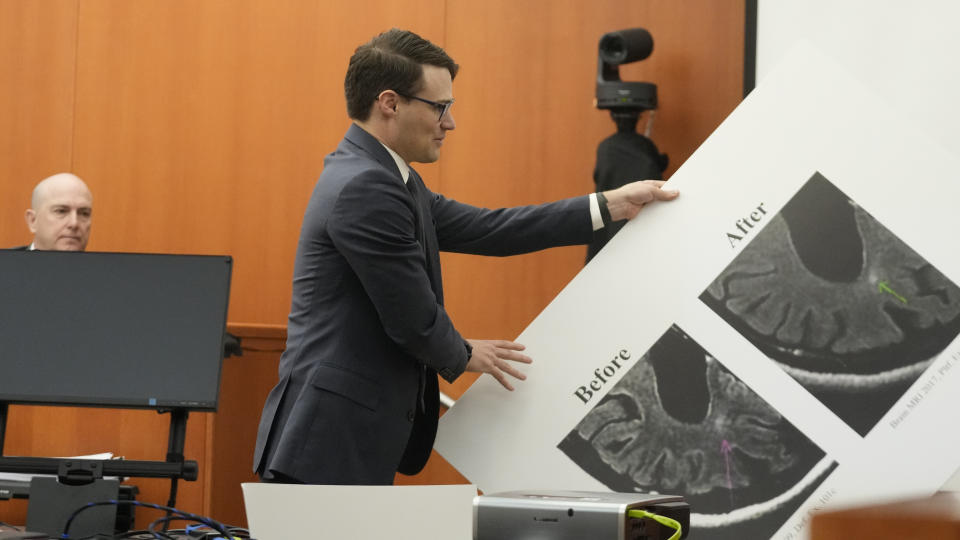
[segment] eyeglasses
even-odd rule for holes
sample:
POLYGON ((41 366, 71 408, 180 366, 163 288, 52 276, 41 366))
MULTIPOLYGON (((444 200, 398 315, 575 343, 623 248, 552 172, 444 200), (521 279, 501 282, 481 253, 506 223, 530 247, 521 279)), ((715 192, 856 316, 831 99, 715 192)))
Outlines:
POLYGON ((437 122, 440 122, 447 113, 454 103, 454 99, 447 102, 438 102, 414 96, 407 95, 397 92, 397 94, 405 98, 419 101, 430 105, 439 113, 437 122))

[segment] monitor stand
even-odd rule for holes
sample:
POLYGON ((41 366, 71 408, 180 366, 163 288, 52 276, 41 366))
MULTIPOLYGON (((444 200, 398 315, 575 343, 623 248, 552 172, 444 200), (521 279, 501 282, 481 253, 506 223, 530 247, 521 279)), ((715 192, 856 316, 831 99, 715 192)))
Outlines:
MULTIPOLYGON (((188 410, 183 408, 158 409, 159 413, 171 413, 168 440, 168 447, 165 461, 107 460, 72 460, 75 464, 70 464, 68 459, 20 457, 3 457, 3 448, 6 423, 9 410, 7 402, 0 402, 0 472, 13 472, 31 474, 53 474, 60 478, 53 482, 64 490, 74 490, 78 487, 105 481, 102 476, 168 478, 172 481, 167 507, 175 508, 178 483, 179 478, 194 482, 198 477, 197 461, 185 460, 184 453, 188 410)), ((117 500, 117 489, 112 489, 112 495, 99 500, 117 500)), ((87 498, 84 503, 94 500, 87 498)), ((28 512, 32 505, 28 503, 28 512)))

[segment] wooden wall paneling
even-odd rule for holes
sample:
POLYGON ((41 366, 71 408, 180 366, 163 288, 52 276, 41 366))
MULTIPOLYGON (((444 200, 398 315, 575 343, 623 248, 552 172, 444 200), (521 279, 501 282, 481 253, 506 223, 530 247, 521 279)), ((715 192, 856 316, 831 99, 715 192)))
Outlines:
POLYGON ((208 501, 204 508, 204 513, 222 522, 238 526, 247 526, 241 489, 241 483, 259 481, 252 471, 252 451, 255 444, 260 414, 267 395, 276 382, 279 359, 285 345, 286 327, 281 325, 254 325, 232 324, 227 329, 241 339, 244 354, 224 359, 218 410, 208 425, 209 455, 207 471, 209 475, 208 501))
POLYGON ((930 497, 891 501, 878 501, 873 504, 865 504, 818 511, 814 513, 810 522, 808 537, 812 540, 843 540, 851 538, 869 538, 873 540, 897 540, 903 538, 914 540, 939 540, 960 539, 960 496, 955 492, 939 492, 930 497))
POLYGON ((70 170, 73 119, 74 69, 76 48, 77 0, 65 0, 56 2, 0 1, 0 123, 0 248, 28 244, 32 239, 24 220, 24 212, 29 206, 32 189, 38 181, 53 173, 70 170))
POLYGON ((249 314, 249 319, 281 319, 289 293, 272 276, 289 275, 296 235, 293 216, 302 212, 303 193, 309 190, 310 165, 293 150, 292 138, 308 144, 316 134, 303 123, 306 117, 284 103, 302 102, 302 94, 312 87, 312 74, 303 68, 302 52, 314 48, 301 29, 312 13, 297 9, 263 9, 260 14, 250 2, 118 2, 89 2, 81 5, 81 33, 78 86, 76 161, 101 192, 94 241, 100 250, 231 254, 235 258, 230 315, 249 314))
POLYGON ((293 260, 302 214, 325 155, 333 149, 347 127, 342 82, 348 58, 358 44, 394 24, 408 24, 436 34, 443 28, 440 1, 401 6, 386 2, 316 2, 307 0, 272 3, 252 1, 162 1, 130 2, 117 0, 81 3, 78 73, 76 162, 98 193, 95 250, 224 253, 235 256, 231 320, 253 323, 283 323, 288 314, 293 260))
POLYGON ((650 10, 624 21, 608 20, 611 30, 640 26, 650 31, 654 41, 654 50, 648 59, 621 67, 622 79, 652 82, 658 85, 659 106, 653 127, 652 138, 662 150, 670 155, 670 165, 666 173, 671 176, 742 100, 744 28, 744 2, 715 2, 700 0, 682 3, 656 0, 644 3, 650 10))

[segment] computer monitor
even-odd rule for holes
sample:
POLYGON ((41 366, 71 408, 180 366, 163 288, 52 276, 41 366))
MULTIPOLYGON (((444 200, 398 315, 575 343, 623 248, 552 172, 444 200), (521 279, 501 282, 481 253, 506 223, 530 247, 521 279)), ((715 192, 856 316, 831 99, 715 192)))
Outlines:
POLYGON ((232 264, 229 256, 0 250, 0 402, 133 408, 179 408, 213 412, 217 407, 232 264))

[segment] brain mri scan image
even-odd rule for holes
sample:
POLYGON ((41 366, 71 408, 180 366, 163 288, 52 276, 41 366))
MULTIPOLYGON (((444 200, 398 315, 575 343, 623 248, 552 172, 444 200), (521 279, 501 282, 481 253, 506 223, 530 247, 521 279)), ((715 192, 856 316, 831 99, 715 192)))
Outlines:
POLYGON ((960 288, 817 172, 699 296, 703 302, 864 437, 960 331, 960 288))
POLYGON ((587 473, 614 491, 676 494, 683 495, 693 510, 692 528, 714 538, 769 538, 826 478, 836 465, 826 454, 675 324, 652 346, 562 440, 557 447, 587 473))

